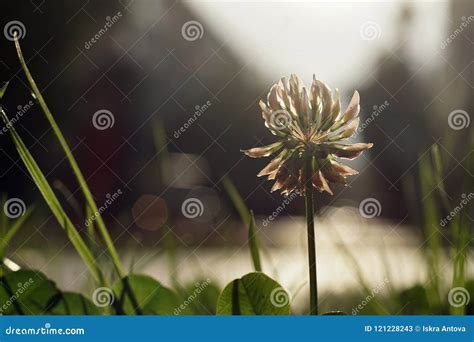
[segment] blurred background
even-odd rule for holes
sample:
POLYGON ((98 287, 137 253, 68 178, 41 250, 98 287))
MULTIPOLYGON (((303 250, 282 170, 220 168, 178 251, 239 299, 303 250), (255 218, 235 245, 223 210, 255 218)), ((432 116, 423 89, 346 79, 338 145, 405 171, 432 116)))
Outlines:
MULTIPOLYGON (((427 282, 426 241, 424 195, 420 186, 419 162, 436 143, 445 158, 444 191, 455 208, 464 195, 472 193, 473 170, 463 165, 473 152, 470 136, 474 94, 474 2, 468 0, 359 2, 189 1, 122 0, 108 2, 23 0, 1 3, 3 35, 0 40, 0 80, 10 82, 3 104, 10 116, 23 112, 16 126, 79 227, 85 228, 80 212, 85 205, 66 160, 27 84, 8 33, 14 27, 22 33, 20 40, 28 66, 80 164, 99 206, 114 198, 102 214, 127 265, 134 270, 153 275, 165 284, 182 284, 210 276, 218 288, 252 269, 247 246, 247 230, 222 184, 224 179, 231 179, 247 206, 254 211, 261 241, 265 248, 264 269, 291 291, 295 305, 303 308, 307 294, 306 242, 303 199, 296 197, 286 198, 270 191, 271 183, 255 176, 267 160, 253 160, 242 155, 241 150, 273 141, 263 123, 258 103, 279 78, 295 72, 309 85, 313 75, 340 91, 344 108, 355 90, 361 93, 361 125, 354 141, 372 142, 376 146, 350 165, 361 172, 350 180, 350 186, 335 188, 335 195, 316 195, 319 281, 323 305, 332 308, 333 298, 353 291, 356 304, 360 299, 359 286, 402 289, 427 282), (199 216, 184 212, 183 202, 197 198, 199 216), (367 200, 374 205, 375 214, 360 211, 367 200)), ((90 279, 42 199, 6 133, 0 136, 0 191, 10 198, 21 198, 35 213, 9 247, 9 257, 21 266, 41 269, 66 289, 88 289, 90 279)), ((436 221, 440 244, 449 250, 453 243, 449 233, 436 221)), ((447 283, 451 280, 452 271, 449 263, 438 272, 447 283)), ((466 227, 472 229, 472 218, 466 227)))

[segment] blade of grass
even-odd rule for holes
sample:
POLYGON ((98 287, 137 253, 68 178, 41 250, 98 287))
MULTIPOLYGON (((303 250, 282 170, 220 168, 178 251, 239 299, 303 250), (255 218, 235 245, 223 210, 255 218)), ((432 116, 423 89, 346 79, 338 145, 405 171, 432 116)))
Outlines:
MULTIPOLYGON (((465 219, 465 215, 460 214, 451 222, 451 226, 454 243, 452 249, 453 271, 452 288, 463 287, 465 286, 466 256, 466 246, 468 243, 469 235, 467 229, 462 229, 463 223, 468 223, 465 219)), ((466 310, 466 306, 456 306, 450 305, 450 315, 464 315, 466 310)))
POLYGON ((160 119, 153 120, 153 138, 155 147, 158 157, 157 159, 158 163, 158 173, 159 185, 164 188, 165 179, 165 175, 167 168, 169 164, 169 152, 167 146, 167 138, 163 123, 160 119))
POLYGON ((397 292, 394 284, 395 284, 393 280, 395 279, 393 276, 392 272, 392 268, 390 263, 388 257, 387 251, 388 249, 384 242, 382 242, 382 246, 379 250, 380 257, 384 268, 384 273, 385 277, 388 281, 388 285, 389 291, 392 295, 393 294, 397 292))
POLYGON ((239 215, 244 224, 248 227, 248 240, 251 257, 254 267, 255 271, 262 271, 262 268, 260 256, 260 251, 261 249, 258 242, 258 238, 254 215, 253 216, 253 212, 248 209, 234 184, 228 176, 223 176, 222 183, 227 193, 239 215))
POLYGON ((179 281, 178 264, 176 256, 176 240, 173 236, 170 225, 167 220, 163 228, 167 230, 164 234, 163 241, 163 247, 165 251, 167 258, 171 281, 173 288, 184 298, 186 291, 181 285, 179 281))
MULTIPOLYGON (((469 231, 467 218, 465 214, 468 207, 463 207, 461 213, 452 220, 450 221, 449 226, 452 238, 454 243, 451 252, 453 263, 453 271, 452 288, 461 287, 465 287, 466 267, 466 249, 469 239, 469 231)), ((448 212, 452 211, 451 205, 446 192, 444 184, 442 156, 436 143, 432 148, 431 152, 434 168, 434 176, 441 204, 443 205, 445 211, 448 212)), ((466 310, 465 306, 450 306, 450 313, 453 315, 464 315, 466 310)), ((468 188, 468 184, 464 184, 464 188, 468 188)))
MULTIPOLYGON (((94 213, 98 213, 99 211, 91 192, 81 171, 62 133, 46 103, 29 70, 26 63, 17 37, 15 37, 15 44, 20 63, 34 94, 35 95, 63 150, 78 182, 88 204, 94 213)), ((116 271, 120 278, 124 278, 125 274, 123 267, 117 252, 103 220, 101 215, 97 215, 96 221, 98 229, 112 259, 116 271)))
MULTIPOLYGON (((2 213, 0 223, 0 232, 1 236, 4 236, 6 234, 8 222, 8 218, 2 210, 2 213)), ((0 209, 3 210, 7 198, 6 194, 2 194, 0 202, 1 207, 0 209)), ((4 258, 0 258, 0 262, 2 259, 4 258)))
POLYGON ((439 269, 441 254, 441 238, 438 226, 440 221, 439 214, 433 190, 437 187, 434 175, 432 171, 433 169, 429 154, 425 154, 419 161, 419 172, 421 189, 423 213, 423 227, 425 236, 427 240, 427 247, 426 251, 427 255, 429 276, 429 282, 427 288, 430 306, 434 309, 438 309, 441 304, 440 278, 439 269))
POLYGON ((245 225, 249 226, 251 220, 251 216, 250 211, 245 204, 237 189, 231 180, 227 175, 222 178, 222 183, 225 189, 240 217, 245 225))
POLYGON ((9 84, 9 82, 4 82, 0 88, 0 99, 2 99, 4 95, 9 84))
MULTIPOLYGON (((471 234, 470 219, 469 215, 472 211, 473 203, 468 197, 463 205, 462 209, 458 216, 451 223, 452 234, 454 242, 454 247, 452 248, 453 268, 453 273, 452 288, 461 287, 465 288, 466 281, 467 253, 470 246, 471 234)), ((453 315, 466 315, 466 306, 450 306, 450 313, 453 315)), ((467 170, 472 170, 474 165, 474 157, 468 156, 465 160, 463 167, 467 170)), ((473 189, 473 177, 465 176, 463 183, 463 189, 473 189)), ((474 147, 474 131, 471 130, 469 142, 467 147, 471 152, 474 147)), ((470 192, 465 195, 470 196, 471 192, 470 192)))
POLYGON ((262 271, 261 261, 260 258, 258 238, 256 230, 255 218, 254 217, 253 211, 250 211, 250 221, 249 225, 248 238, 250 250, 251 255, 255 271, 262 271))
MULTIPOLYGON (((105 284, 105 280, 92 255, 80 235, 63 209, 57 198, 41 170, 13 126, 10 125, 9 130, 17 150, 21 158, 39 189, 43 197, 47 203, 60 225, 66 232, 71 242, 85 263, 93 277, 99 284, 103 285, 105 284)), ((4 122, 7 124, 9 120, 2 107, 0 109, 0 113, 4 122)))
MULTIPOLYGON (((89 244, 92 250, 94 250, 98 245, 95 234, 95 229, 94 221, 89 219, 88 223, 90 224, 86 225, 88 240, 89 240, 89 244)), ((86 205, 85 210, 86 217, 87 219, 93 216, 93 212, 92 211, 88 205, 86 205)))
MULTIPOLYGON (((52 185, 54 189, 55 189, 62 195, 64 199, 69 205, 77 216, 80 218, 82 217, 82 214, 80 206, 77 200, 74 196, 74 195, 63 182, 59 180, 55 180, 52 185)), ((86 216, 89 217, 91 216, 86 216)))
MULTIPOLYGON (((168 266, 171 271, 170 276, 173 288, 184 298, 186 292, 179 282, 179 270, 176 256, 177 242, 173 235, 171 218, 168 216, 166 221, 162 228, 164 232, 163 241, 163 248, 167 257, 168 266)), ((169 166, 169 152, 167 146, 167 135, 162 120, 156 118, 153 122, 153 139, 156 152, 158 156, 157 160, 159 185, 163 190, 165 186, 165 175, 169 166)))
MULTIPOLYGON (((59 142, 65 154, 83 193, 87 203, 93 213, 99 213, 99 211, 91 192, 83 175, 65 139, 35 82, 28 68, 21 49, 17 36, 15 34, 15 44, 20 63, 25 74, 36 98, 39 103, 59 142)), ((128 280, 124 271, 120 258, 106 227, 101 215, 96 214, 96 221, 99 232, 106 246, 113 263, 115 269, 120 279, 123 279, 124 285, 128 286, 128 280)), ((127 293, 132 303, 136 303, 136 298, 131 288, 127 293)), ((87 246, 81 238, 81 243, 77 242, 77 244, 87 248, 87 246)), ((135 306, 137 315, 141 313, 139 307, 135 306)), ((103 278, 102 274, 99 275, 103 278)), ((92 256, 90 252, 88 253, 92 256)))
POLYGON ((443 178, 443 170, 442 157, 438 145, 434 144, 431 149, 431 154, 433 162, 434 170, 434 180, 436 183, 436 187, 438 191, 439 196, 441 200, 441 203, 446 211, 450 211, 450 204, 448 198, 447 193, 445 189, 443 178))
POLYGON ((30 215, 33 210, 33 208, 28 208, 23 215, 18 218, 9 229, 7 229, 6 233, 0 237, 0 262, 4 259, 5 255, 5 250, 10 241, 23 225, 23 224, 30 215))

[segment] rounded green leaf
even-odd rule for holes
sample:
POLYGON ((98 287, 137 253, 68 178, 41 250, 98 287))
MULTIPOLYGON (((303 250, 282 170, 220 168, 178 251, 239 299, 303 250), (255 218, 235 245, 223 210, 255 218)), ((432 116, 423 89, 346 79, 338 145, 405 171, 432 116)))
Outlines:
POLYGON ((117 297, 115 300, 122 304, 123 312, 128 315, 140 314, 147 315, 170 315, 174 314, 174 310, 181 304, 178 299, 177 295, 171 290, 160 283, 151 277, 144 275, 131 274, 127 277, 120 280, 114 286, 114 291, 117 297))
POLYGON ((100 309, 89 300, 82 295, 78 293, 65 292, 63 293, 59 292, 59 293, 50 299, 48 305, 48 309, 46 313, 49 315, 100 315, 101 313, 100 309))
POLYGON ((29 270, 21 270, 14 272, 9 272, 0 278, 0 313, 6 315, 38 315, 45 314, 49 303, 50 298, 60 293, 53 281, 49 280, 43 273, 29 270))
POLYGON ((217 307, 217 315, 290 315, 290 296, 282 287, 279 283, 264 274, 260 272, 253 272, 233 281, 227 285, 219 297, 217 307))

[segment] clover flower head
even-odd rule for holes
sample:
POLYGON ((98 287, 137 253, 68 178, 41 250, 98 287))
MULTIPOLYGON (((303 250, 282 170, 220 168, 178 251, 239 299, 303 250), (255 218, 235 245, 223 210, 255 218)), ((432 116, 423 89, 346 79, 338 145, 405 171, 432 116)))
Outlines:
POLYGON ((241 151, 249 156, 255 158, 274 156, 268 165, 259 172, 258 176, 266 176, 270 180, 275 181, 271 191, 280 190, 282 194, 287 195, 296 190, 303 194, 305 190, 305 182, 310 181, 319 192, 332 193, 329 183, 336 183, 347 185, 346 176, 359 174, 356 170, 340 163, 337 158, 353 160, 365 150, 371 148, 373 144, 363 143, 345 144, 340 142, 354 135, 359 124, 360 98, 356 90, 347 109, 342 113, 338 89, 333 92, 325 83, 313 77, 313 82, 309 90, 304 86, 298 76, 292 74, 288 80, 284 77, 271 87, 267 97, 267 102, 259 101, 265 125, 278 139, 276 143, 261 147, 257 147, 241 151), (309 159, 310 165, 310 174, 306 175, 308 169, 305 165, 309 159))

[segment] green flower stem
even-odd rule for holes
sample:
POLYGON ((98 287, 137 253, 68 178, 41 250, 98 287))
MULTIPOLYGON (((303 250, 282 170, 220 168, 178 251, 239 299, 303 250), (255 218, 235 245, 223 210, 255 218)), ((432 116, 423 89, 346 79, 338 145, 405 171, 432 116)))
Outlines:
MULTIPOLYGON (((40 105, 56 136, 59 141, 64 152, 79 183, 81 189, 92 212, 97 213, 98 209, 82 173, 66 141, 55 120, 46 103, 33 78, 26 64, 17 38, 15 40, 15 44, 18 56, 23 69, 27 77, 29 83, 40 105)), ((108 232, 101 215, 98 215, 96 220, 97 226, 107 248, 113 261, 114 266, 120 278, 126 277, 119 257, 112 240, 108 232)))
POLYGON ((305 205, 307 224, 308 246, 309 265, 310 287, 310 315, 318 315, 318 305, 317 282, 316 248, 315 235, 314 220, 313 197, 313 189, 311 180, 312 168, 312 157, 306 158, 305 173, 305 205))

